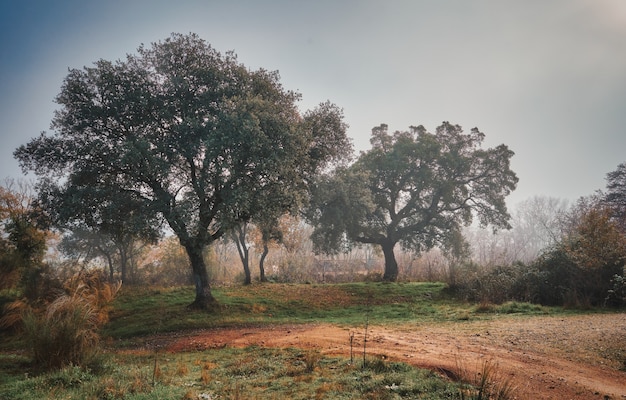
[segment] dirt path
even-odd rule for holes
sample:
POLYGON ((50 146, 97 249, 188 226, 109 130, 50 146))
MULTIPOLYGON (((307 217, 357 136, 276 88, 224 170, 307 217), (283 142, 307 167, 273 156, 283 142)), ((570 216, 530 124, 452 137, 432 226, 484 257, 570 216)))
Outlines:
MULTIPOLYGON (((562 317, 543 317, 509 318, 490 321, 471 321, 431 325, 390 327, 371 326, 368 330, 367 355, 377 355, 446 373, 457 373, 460 368, 473 376, 482 369, 484 362, 495 363, 499 376, 511 381, 516 388, 515 395, 517 399, 626 399, 626 372, 620 371, 626 361, 626 314, 562 317)), ((317 349, 326 354, 350 355, 349 334, 354 333, 355 354, 362 355, 364 329, 344 328, 332 325, 320 324, 316 325, 296 325, 259 328, 219 329, 153 338, 154 342, 172 352, 195 350, 225 346, 240 346, 257 345, 271 347, 292 347, 317 349)))

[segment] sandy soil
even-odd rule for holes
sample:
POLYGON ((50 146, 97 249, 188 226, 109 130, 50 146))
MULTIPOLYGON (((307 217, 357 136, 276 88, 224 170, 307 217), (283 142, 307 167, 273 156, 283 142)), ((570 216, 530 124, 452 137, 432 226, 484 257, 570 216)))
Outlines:
MULTIPOLYGON (((514 383, 516 399, 574 399, 578 400, 601 399, 626 399, 626 374, 623 370, 626 362, 626 313, 620 314, 547 317, 512 317, 490 321, 471 321, 437 324, 391 327, 369 326, 367 340, 367 354, 405 362, 421 367, 429 368, 452 377, 461 370, 472 377, 481 370, 485 362, 495 363, 499 377, 514 383)), ((183 334, 166 335, 150 338, 150 346, 156 345, 171 352, 177 352, 229 346, 257 345, 271 347, 292 347, 316 349, 325 354, 350 356, 350 334, 354 335, 354 357, 362 357, 364 328, 355 329, 323 324, 311 325, 284 325, 272 327, 204 330, 183 334)))

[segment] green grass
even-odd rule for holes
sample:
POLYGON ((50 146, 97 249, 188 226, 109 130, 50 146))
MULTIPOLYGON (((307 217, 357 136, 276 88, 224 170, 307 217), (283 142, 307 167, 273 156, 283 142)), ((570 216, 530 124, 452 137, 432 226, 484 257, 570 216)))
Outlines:
POLYGON ((269 349, 257 347, 249 347, 242 349, 228 348, 203 352, 172 354, 109 354, 100 371, 96 372, 76 367, 67 367, 61 370, 28 377, 0 386, 0 398, 8 400, 37 399, 194 399, 205 398, 240 399, 399 399, 403 398, 436 399, 457 399, 461 390, 462 385, 444 380, 430 371, 420 370, 404 364, 370 358, 364 367, 360 362, 352 364, 345 358, 324 356, 316 352, 297 349, 269 349))
POLYGON ((500 314, 538 315, 560 313, 562 309, 545 307, 524 303, 506 303, 502 305, 477 305, 457 301, 445 293, 444 283, 353 283, 336 285, 314 284, 260 284, 219 288, 213 291, 220 305, 210 312, 187 310, 186 306, 193 300, 194 293, 191 287, 169 289, 125 288, 115 301, 111 320, 104 330, 104 335, 117 339, 122 339, 157 333, 217 327, 323 322, 345 325, 363 325, 366 315, 371 324, 424 323, 469 320, 491 318, 500 314))

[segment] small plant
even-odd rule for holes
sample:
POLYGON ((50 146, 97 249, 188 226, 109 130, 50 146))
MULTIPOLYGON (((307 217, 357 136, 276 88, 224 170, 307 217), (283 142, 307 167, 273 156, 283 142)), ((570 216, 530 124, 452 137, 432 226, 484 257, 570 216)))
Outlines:
POLYGON ((181 377, 186 376, 189 372, 189 370, 186 364, 181 361, 179 361, 176 367, 176 374, 181 377))
POLYGON ((314 372, 319 362, 322 357, 320 353, 317 351, 308 351, 304 353, 304 355, 305 371, 309 373, 314 372))
POLYGON ((201 369, 201 373, 200 382, 204 385, 208 385, 210 381, 210 370, 204 367, 201 369))
POLYGON ((460 391, 460 400, 506 400, 513 399, 514 388, 510 380, 500 375, 496 364, 488 360, 483 363, 479 372, 473 375, 469 373, 463 365, 458 365, 459 373, 459 377, 471 385, 465 388, 460 391))

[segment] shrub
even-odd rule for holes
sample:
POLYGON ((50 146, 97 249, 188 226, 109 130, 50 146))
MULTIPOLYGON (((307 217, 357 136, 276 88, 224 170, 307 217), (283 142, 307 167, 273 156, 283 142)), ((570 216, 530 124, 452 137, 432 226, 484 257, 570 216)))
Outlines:
POLYGON ((9 305, 8 312, 3 319, 3 323, 15 326, 20 320, 35 364, 46 369, 63 367, 69 365, 86 365, 96 353, 99 340, 98 330, 107 321, 111 303, 121 285, 106 284, 100 272, 83 272, 72 277, 65 283, 64 288, 52 301, 46 301, 43 305, 28 303, 22 300, 17 300, 9 305))
POLYGON ((533 265, 538 278, 534 288, 536 301, 544 305, 559 305, 579 307, 611 305, 619 306, 623 304, 611 300, 619 298, 620 284, 616 278, 623 270, 622 264, 610 262, 603 264, 599 261, 597 267, 591 268, 579 265, 573 258, 569 249, 563 246, 558 246, 540 257, 533 265))
POLYGON ((473 374, 469 373, 463 365, 458 365, 459 375, 464 381, 468 382, 471 386, 460 392, 460 400, 508 400, 514 398, 515 390, 510 379, 503 376, 499 371, 497 365, 490 361, 484 361, 479 373, 473 374))
POLYGON ((609 289, 605 301, 607 305, 617 307, 626 305, 626 277, 616 274, 611 281, 611 289, 609 289))
POLYGON ((480 302, 484 304, 494 303, 499 304, 509 301, 519 301, 524 302, 533 301, 534 293, 531 284, 533 277, 532 269, 521 262, 508 266, 498 266, 488 270, 473 270, 459 278, 455 287, 451 288, 459 295, 470 301, 480 302))
POLYGON ((98 325, 98 314, 95 308, 84 299, 78 296, 70 296, 65 294, 60 296, 46 307, 45 311, 38 313, 32 310, 25 313, 23 320, 26 339, 32 352, 33 360, 36 365, 47 369, 61 367, 69 365, 84 365, 94 353, 98 343, 97 329, 98 325))

